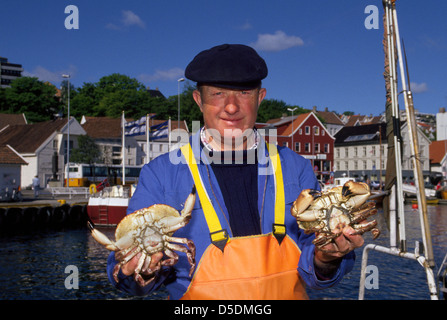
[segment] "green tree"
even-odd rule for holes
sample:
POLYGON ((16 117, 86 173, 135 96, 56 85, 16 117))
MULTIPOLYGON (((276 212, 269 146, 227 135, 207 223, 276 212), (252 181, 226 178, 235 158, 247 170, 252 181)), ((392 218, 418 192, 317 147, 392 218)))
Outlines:
POLYGON ((4 89, 3 93, 0 97, 4 102, 0 103, 3 112, 17 114, 24 113, 30 123, 51 120, 61 107, 61 104, 59 100, 56 96, 56 87, 51 84, 40 81, 34 77, 20 77, 11 82, 11 87, 4 89))
POLYGON ((293 108, 297 107, 297 110, 294 111, 294 115, 299 115, 297 114, 309 112, 307 110, 297 106, 293 106, 287 105, 284 101, 280 100, 272 99, 264 99, 261 103, 258 112, 257 122, 262 122, 260 123, 266 122, 271 119, 279 118, 285 115, 292 115, 287 109, 289 108, 293 108))
POLYGON ((79 163, 93 164, 97 162, 100 156, 100 151, 98 146, 92 138, 87 135, 82 135, 78 137, 78 148, 73 149, 71 156, 70 161, 74 162, 79 163))

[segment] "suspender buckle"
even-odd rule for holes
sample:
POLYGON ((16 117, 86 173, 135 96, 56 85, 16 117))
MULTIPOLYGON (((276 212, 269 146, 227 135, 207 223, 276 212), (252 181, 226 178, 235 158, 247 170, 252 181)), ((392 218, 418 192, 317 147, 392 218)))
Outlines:
POLYGON ((284 238, 286 234, 286 226, 283 224, 279 224, 273 223, 272 227, 272 231, 279 244, 281 244, 281 243, 284 238))
POLYGON ((229 237, 228 233, 226 229, 223 229, 218 231, 212 232, 210 234, 211 242, 223 252, 224 250, 224 248, 229 239, 229 237))

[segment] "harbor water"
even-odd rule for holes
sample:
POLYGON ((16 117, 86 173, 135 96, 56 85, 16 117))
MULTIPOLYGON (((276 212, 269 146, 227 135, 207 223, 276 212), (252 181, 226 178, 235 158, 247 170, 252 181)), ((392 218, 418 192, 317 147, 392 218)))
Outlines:
MULTIPOLYGON (((72 229, 0 236, 0 300, 60 300, 83 299, 149 299, 154 300, 167 299, 167 291, 161 291, 144 298, 130 296, 115 289, 109 282, 105 271, 107 257, 109 252, 93 240, 87 228, 72 229)), ((390 299, 409 300, 425 300, 430 299, 424 270, 416 261, 396 257, 379 252, 371 251, 367 265, 377 266, 378 276, 377 288, 365 290, 365 299, 386 300, 390 299)), ((328 299, 353 300, 358 298, 362 248, 356 250, 357 257, 354 269, 335 287, 324 290, 308 290, 310 299, 328 299)), ((438 268, 447 250, 447 205, 428 206, 435 260, 438 268)), ((406 205, 407 244, 409 252, 413 252, 415 241, 421 241, 421 234, 419 226, 419 214, 417 210, 412 209, 411 205, 406 205)), ((365 243, 373 243, 389 247, 388 231, 380 210, 377 218, 382 235, 373 242, 370 235, 365 235, 365 243)), ((113 238, 113 229, 102 229, 108 236, 113 238)))

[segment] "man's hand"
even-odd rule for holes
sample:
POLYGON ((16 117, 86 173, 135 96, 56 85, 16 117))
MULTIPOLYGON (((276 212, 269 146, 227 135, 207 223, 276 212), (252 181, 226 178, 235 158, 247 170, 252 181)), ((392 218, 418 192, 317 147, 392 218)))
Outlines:
MULTIPOLYGON (((134 257, 121 267, 121 270, 123 274, 128 276, 134 274, 136 269, 138 265, 139 260, 141 256, 141 253, 136 254, 134 257)), ((159 263, 163 257, 163 252, 157 252, 151 256, 151 262, 149 266, 150 271, 151 270, 155 270, 159 267, 159 263)))
POLYGON ((335 272, 338 268, 342 257, 356 248, 360 247, 364 244, 364 240, 362 236, 355 234, 355 231, 352 227, 348 226, 343 229, 343 231, 341 235, 334 239, 334 241, 326 245, 319 250, 317 247, 315 251, 314 264, 318 274, 324 277, 330 278, 335 272))

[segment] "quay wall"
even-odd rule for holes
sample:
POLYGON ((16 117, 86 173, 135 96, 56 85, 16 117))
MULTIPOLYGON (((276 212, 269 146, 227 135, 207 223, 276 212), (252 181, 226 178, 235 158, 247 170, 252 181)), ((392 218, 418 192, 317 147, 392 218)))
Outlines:
POLYGON ((32 205, 28 205, 0 206, 0 235, 23 234, 37 232, 44 232, 52 230, 86 228, 88 218, 87 211, 87 204, 73 204, 64 204, 54 205, 50 204, 32 205))

